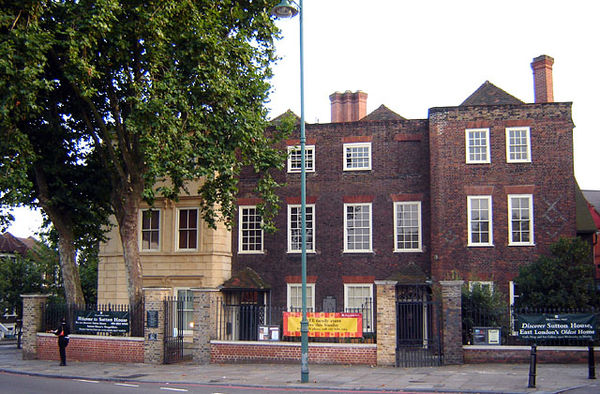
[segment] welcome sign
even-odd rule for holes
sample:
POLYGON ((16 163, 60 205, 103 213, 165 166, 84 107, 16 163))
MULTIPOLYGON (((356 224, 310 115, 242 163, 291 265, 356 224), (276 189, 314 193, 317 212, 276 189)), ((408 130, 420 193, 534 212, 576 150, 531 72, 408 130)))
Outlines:
POLYGON ((121 311, 77 311, 75 315, 75 332, 80 333, 102 332, 109 333, 127 333, 129 330, 129 312, 121 311))
POLYGON ((519 314, 517 317, 517 332, 519 337, 526 339, 568 339, 591 340, 595 338, 597 333, 596 322, 596 316, 593 314, 519 314))
MULTIPOLYGON (((309 324, 309 328, 308 337, 362 337, 362 313, 307 313, 307 317, 309 324)), ((302 313, 298 312, 284 312, 284 336, 301 336, 300 325, 302 313)))

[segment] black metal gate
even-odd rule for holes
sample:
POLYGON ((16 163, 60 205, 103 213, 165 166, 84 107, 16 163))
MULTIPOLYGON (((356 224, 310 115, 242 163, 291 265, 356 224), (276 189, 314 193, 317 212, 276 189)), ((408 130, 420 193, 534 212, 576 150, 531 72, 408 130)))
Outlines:
POLYGON ((442 334, 441 319, 441 304, 431 300, 431 291, 428 285, 399 285, 397 289, 396 311, 397 325, 396 367, 405 367, 438 366, 442 364, 442 356, 441 338, 442 334))
POLYGON ((164 363, 167 364, 178 362, 184 360, 184 336, 182 327, 184 327, 184 300, 173 297, 170 297, 164 300, 165 319, 164 330, 164 363))

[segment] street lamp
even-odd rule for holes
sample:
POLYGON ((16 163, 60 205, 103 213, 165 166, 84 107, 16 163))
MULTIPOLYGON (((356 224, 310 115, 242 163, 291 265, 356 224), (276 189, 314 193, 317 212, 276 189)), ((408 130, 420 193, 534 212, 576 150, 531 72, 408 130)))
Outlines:
POLYGON ((308 360, 308 332, 307 305, 307 281, 306 268, 307 264, 306 251, 306 178, 305 155, 305 141, 306 143, 305 130, 304 97, 304 64, 303 41, 303 1, 299 0, 299 4, 289 0, 282 0, 279 4, 272 9, 272 14, 277 17, 282 18, 294 17, 299 12, 300 40, 300 82, 301 104, 300 137, 301 177, 301 253, 302 287, 302 308, 301 331, 301 383, 307 383, 309 379, 308 360))

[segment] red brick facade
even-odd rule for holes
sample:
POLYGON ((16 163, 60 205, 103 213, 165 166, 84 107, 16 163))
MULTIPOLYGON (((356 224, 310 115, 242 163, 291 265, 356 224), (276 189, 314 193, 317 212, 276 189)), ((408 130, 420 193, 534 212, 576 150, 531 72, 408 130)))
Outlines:
MULTIPOLYGON (((137 363, 144 363, 144 338, 134 338, 76 335, 71 335, 69 343, 66 349, 67 363, 71 360, 78 361, 137 363)), ((37 333, 37 358, 44 360, 59 360, 59 354, 58 350, 57 339, 54 334, 49 334, 37 333)))
MULTIPOLYGON (((299 362, 301 354, 300 343, 289 343, 284 342, 276 343, 240 342, 223 342, 211 341, 211 363, 284 363, 299 362)), ((338 344, 310 343, 309 348, 309 363, 314 364, 368 365, 377 365, 377 344, 338 344)))

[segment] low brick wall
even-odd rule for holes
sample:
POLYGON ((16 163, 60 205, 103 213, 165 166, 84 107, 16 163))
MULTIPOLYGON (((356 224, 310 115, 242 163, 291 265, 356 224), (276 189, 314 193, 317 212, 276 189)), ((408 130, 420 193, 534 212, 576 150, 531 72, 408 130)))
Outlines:
MULTIPOLYGON (((486 346, 468 345, 463 347, 464 351, 464 363, 529 363, 531 348, 530 346, 486 346)), ((588 347, 560 347, 538 346, 536 353, 538 363, 588 363, 588 347)), ((595 360, 600 360, 600 348, 594 348, 595 360)))
MULTIPOLYGON (((300 361, 301 353, 301 344, 294 342, 254 342, 232 341, 211 341, 211 363, 291 363, 300 361)), ((309 343, 309 363, 319 364, 360 365, 377 365, 377 344, 343 344, 321 343, 309 343)))
MULTIPOLYGON (((130 337, 117 337, 101 336, 79 335, 69 335, 70 340, 66 350, 67 360, 85 361, 108 362, 139 363, 144 363, 144 338, 130 337)), ((37 359, 48 360, 59 360, 59 356, 57 338, 54 334, 37 333, 37 359)))

